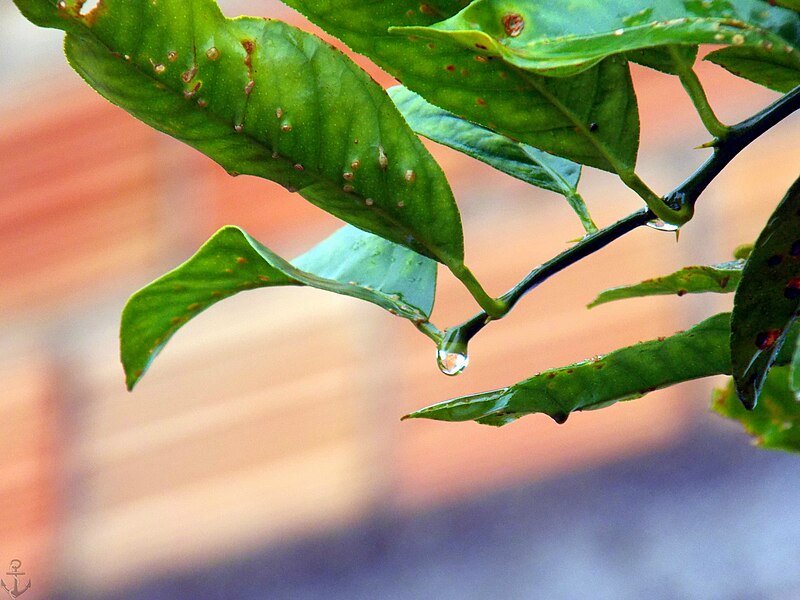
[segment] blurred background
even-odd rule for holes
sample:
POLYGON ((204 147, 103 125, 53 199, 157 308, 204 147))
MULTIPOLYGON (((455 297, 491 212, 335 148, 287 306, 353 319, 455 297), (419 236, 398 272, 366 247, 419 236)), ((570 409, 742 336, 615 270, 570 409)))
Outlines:
MULTIPOLYGON (((674 234, 640 229, 538 288, 506 319, 486 329, 471 345, 471 367, 456 380, 439 374, 430 340, 374 306, 308 289, 270 289, 244 293, 201 314, 177 335, 133 394, 126 393, 118 359, 117 320, 128 295, 185 259, 222 224, 240 225, 280 255, 293 258, 342 224, 269 181, 229 176, 209 159, 136 121, 95 94, 68 68, 60 50, 62 34, 33 27, 5 0, 0 5, 0 551, 0 578, 15 558, 32 584, 24 599, 479 599, 800 598, 800 464, 797 457, 754 449, 740 429, 707 411, 714 379, 686 384, 596 412, 577 413, 563 427, 542 416, 530 416, 504 428, 398 419, 410 410, 458 395, 506 386, 543 370, 681 329, 730 306, 731 296, 662 297, 584 308, 601 289, 673 271, 685 265, 727 261, 738 244, 752 241, 800 169, 797 115, 749 147, 708 190, 677 244, 674 234)), ((562 197, 534 189, 443 147, 428 144, 448 175, 462 209, 469 265, 496 296, 583 233, 562 197)), ((662 194, 694 170, 708 151, 691 149, 708 140, 677 80, 637 67, 635 76, 642 117, 641 176, 662 194)), ((777 97, 705 63, 698 68, 722 120, 732 124, 777 97)), ((640 201, 607 174, 586 170, 581 189, 599 225, 606 225, 638 207, 640 201)), ((453 279, 441 271, 435 322, 444 328, 472 315, 476 307, 453 279)), ((220 2, 226 12, 275 16, 313 30, 296 14, 273 0, 220 2)), ((392 80, 368 66, 381 85, 392 80)))

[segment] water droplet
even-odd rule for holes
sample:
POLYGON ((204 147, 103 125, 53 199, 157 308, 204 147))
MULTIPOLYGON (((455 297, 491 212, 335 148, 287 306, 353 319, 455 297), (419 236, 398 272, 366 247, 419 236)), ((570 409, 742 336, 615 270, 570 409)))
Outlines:
POLYGON ((502 17, 502 24, 507 35, 511 37, 516 37, 521 34, 525 26, 525 22, 522 16, 516 13, 509 13, 502 17))
POLYGON ((451 352, 444 350, 437 350, 437 364, 442 373, 450 376, 454 376, 463 372, 468 365, 469 361, 468 355, 459 353, 451 352))
POLYGON ((411 171, 410 169, 405 172, 404 177, 407 182, 412 183, 416 181, 416 174, 412 169, 411 171))
POLYGON ((365 204, 368 206, 372 206, 374 204, 374 200, 371 198, 366 198, 365 200, 365 204))
POLYGON ((237 123, 239 124, 234 125, 234 131, 237 133, 241 133, 243 130, 243 124, 241 123, 237 123))
POLYGON ((721 41, 725 39, 725 37, 722 33, 718 33, 714 35, 714 39, 717 41, 721 41))
POLYGON ((210 47, 206 52, 206 55, 209 60, 214 61, 218 59, 220 55, 220 53, 218 49, 214 47, 210 47))
POLYGON ((621 28, 616 30, 613 33, 614 36, 622 36, 624 33, 624 29, 621 28))
POLYGON ((174 62, 176 61, 178 57, 178 53, 175 51, 170 51, 167 53, 167 57, 170 62, 174 62))
POLYGON ((661 219, 657 218, 648 222, 647 221, 647 226, 654 229, 661 231, 674 232, 679 230, 680 226, 667 223, 661 219))
POLYGON ((589 130, 593 132, 593 131, 597 131, 599 128, 599 127, 598 123, 594 122, 591 122, 589 125, 589 130))
POLYGON ((67 4, 65 0, 59 0, 58 4, 57 5, 59 9, 63 10, 67 8, 67 4))

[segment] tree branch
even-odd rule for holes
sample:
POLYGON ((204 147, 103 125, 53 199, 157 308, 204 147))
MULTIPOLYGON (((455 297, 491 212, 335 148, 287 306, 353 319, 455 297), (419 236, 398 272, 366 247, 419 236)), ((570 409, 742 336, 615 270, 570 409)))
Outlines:
MULTIPOLYGON (((649 208, 643 208, 605 228, 588 235, 575 245, 538 267, 499 299, 507 307, 503 315, 493 317, 482 311, 460 325, 447 329, 439 345, 440 351, 456 353, 466 355, 468 342, 485 326, 494 319, 501 318, 510 311, 522 296, 553 275, 596 252, 617 239, 657 217, 649 208)), ((715 139, 713 143, 714 153, 686 180, 661 199, 672 211, 693 214, 696 201, 709 184, 739 152, 779 122, 800 108, 800 85, 755 115, 729 128, 723 137, 715 139)))

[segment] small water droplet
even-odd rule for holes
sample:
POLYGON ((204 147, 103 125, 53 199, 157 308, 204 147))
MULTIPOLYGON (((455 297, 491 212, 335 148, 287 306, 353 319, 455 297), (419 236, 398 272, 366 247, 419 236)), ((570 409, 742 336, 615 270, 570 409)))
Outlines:
POLYGON ((241 123, 237 123, 239 124, 234 125, 234 131, 237 133, 241 133, 243 130, 243 124, 241 123))
POLYGON ((522 16, 516 13, 509 13, 502 17, 502 24, 507 35, 511 37, 516 37, 521 34, 525 26, 525 22, 522 16))
POLYGON ((411 171, 410 169, 405 172, 404 177, 407 182, 412 183, 416 181, 416 174, 412 169, 411 171))
POLYGON ((58 4, 57 5, 59 9, 63 10, 67 8, 67 4, 65 0, 59 0, 58 4))
POLYGON ((624 33, 624 29, 621 28, 616 30, 613 33, 614 36, 622 36, 624 33))
POLYGON ((718 33, 714 35, 714 39, 717 41, 721 41, 725 39, 725 37, 722 33, 718 33))
POLYGON ((661 219, 658 218, 647 222, 647 226, 656 230, 670 232, 674 232, 679 230, 680 226, 667 223, 661 219))
POLYGON ((454 376, 463 372, 468 365, 469 361, 468 355, 459 353, 451 352, 444 350, 437 350, 437 364, 442 373, 450 376, 454 376))
POLYGON ((208 59, 214 61, 218 59, 220 55, 220 54, 219 50, 215 47, 211 47, 206 51, 206 55, 208 59))
POLYGON ((365 204, 368 206, 372 206, 374 204, 374 200, 371 198, 366 198, 365 200, 365 204))

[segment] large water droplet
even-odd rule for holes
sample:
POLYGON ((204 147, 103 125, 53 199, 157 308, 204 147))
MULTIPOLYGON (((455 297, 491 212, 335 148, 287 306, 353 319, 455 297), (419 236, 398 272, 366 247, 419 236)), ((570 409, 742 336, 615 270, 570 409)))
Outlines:
POLYGON ((468 365, 469 361, 468 355, 444 350, 437 350, 437 363, 442 373, 451 376, 457 375, 464 371, 468 365))
POLYGON ((661 231, 674 232, 679 230, 680 226, 667 223, 661 219, 657 218, 647 222, 647 226, 654 229, 661 231))

